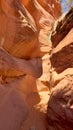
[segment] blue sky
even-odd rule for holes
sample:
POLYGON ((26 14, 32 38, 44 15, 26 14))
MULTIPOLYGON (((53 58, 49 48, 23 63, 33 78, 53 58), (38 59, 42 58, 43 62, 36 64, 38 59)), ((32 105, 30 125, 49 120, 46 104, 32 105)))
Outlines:
POLYGON ((62 11, 63 13, 67 11, 72 5, 73 7, 73 0, 70 6, 70 4, 66 5, 65 2, 66 4, 67 0, 62 0, 62 11))

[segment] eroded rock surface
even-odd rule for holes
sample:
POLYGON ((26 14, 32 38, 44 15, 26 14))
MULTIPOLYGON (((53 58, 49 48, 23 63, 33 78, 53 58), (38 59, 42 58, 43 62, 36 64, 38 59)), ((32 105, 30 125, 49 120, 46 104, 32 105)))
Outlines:
POLYGON ((68 75, 55 86, 54 87, 56 88, 53 88, 51 94, 48 105, 48 112, 47 110, 48 114, 48 130, 66 130, 64 129, 72 130, 73 128, 73 75, 68 75))
POLYGON ((73 87, 73 53, 73 6, 68 13, 63 17, 65 18, 61 17, 63 18, 59 20, 57 26, 55 30, 52 34, 52 38, 51 36, 52 42, 52 47, 53 47, 50 59, 51 63, 51 81, 50 79, 51 85, 51 91, 50 98, 48 104, 47 116, 48 124, 48 130, 72 130, 73 128, 73 121, 72 117, 73 113, 73 95, 72 97, 73 89, 72 91, 73 87))
POLYGON ((50 32, 52 29, 55 21, 61 14, 61 8, 60 3, 56 0, 49 0, 51 1, 43 0, 26 0, 28 1, 22 0, 5 0, 1 0, 0 3, 0 89, 1 93, 0 94, 0 98, 2 103, 0 109, 1 116, 0 121, 0 126, 1 130, 16 130, 20 129, 25 130, 33 129, 42 130, 46 130, 46 114, 47 104, 49 96, 48 94, 49 94, 48 88, 50 79, 50 72, 51 64, 49 59, 52 47, 51 41, 49 37, 50 32), (38 79, 36 81, 36 78, 40 78, 38 79))

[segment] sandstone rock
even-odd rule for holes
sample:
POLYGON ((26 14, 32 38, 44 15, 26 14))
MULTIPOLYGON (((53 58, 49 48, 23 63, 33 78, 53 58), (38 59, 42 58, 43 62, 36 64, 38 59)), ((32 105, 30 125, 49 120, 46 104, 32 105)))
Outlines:
POLYGON ((48 104, 47 118, 48 122, 48 130, 50 129, 51 130, 66 130, 64 129, 72 130, 73 128, 73 75, 68 75, 70 76, 67 76, 62 80, 59 82, 57 86, 54 86, 56 87, 52 89, 52 90, 48 104))
POLYGON ((59 44, 60 40, 61 42, 62 40, 69 32, 72 28, 73 26, 73 8, 71 8, 69 12, 66 14, 64 18, 60 19, 60 22, 59 20, 58 25, 56 25, 55 31, 53 31, 51 38, 51 39, 53 43, 53 47, 55 47, 59 44))
MULTIPOLYGON (((61 15, 61 6, 59 1, 53 0, 37 0, 38 3, 48 12, 54 17, 57 18, 61 15), (57 11, 56 12, 56 10, 57 10, 57 11)), ((22 0, 23 4, 27 7, 31 14, 34 14, 34 12, 36 12, 34 5, 34 0, 27 0, 27 2, 23 0, 22 0)), ((34 16, 36 15, 32 15, 34 16)))
POLYGON ((48 103, 47 116, 48 125, 47 129, 54 130, 72 130, 73 128, 73 123, 72 119, 73 111, 73 95, 72 97, 73 89, 73 60, 72 62, 73 56, 73 48, 72 50, 73 44, 73 10, 73 6, 68 13, 64 16, 64 19, 63 16, 60 22, 59 20, 57 26, 55 30, 52 34, 52 50, 50 59, 51 63, 50 77, 50 83, 51 89, 50 98, 48 103))
POLYGON ((47 88, 50 77, 48 72, 50 69, 51 65, 49 59, 49 55, 51 52, 51 42, 49 39, 49 35, 52 28, 56 19, 58 18, 61 13, 60 6, 59 2, 56 0, 49 1, 45 0, 46 1, 38 0, 26 0, 28 1, 21 0, 23 1, 17 0, 1 0, 0 5, 0 36, 0 85, 0 99, 1 103, 0 112, 2 120, 0 118, 0 126, 1 130, 18 130, 20 126, 23 130, 34 129, 39 129, 46 130, 46 115, 47 103, 49 96, 48 88, 47 88), (41 76, 42 70, 42 66, 41 57, 44 56, 42 59, 43 61, 43 68, 44 72, 41 78, 37 80, 37 84, 36 82, 36 78, 41 76), (24 125, 22 125, 23 119, 24 121, 24 125), (8 120, 6 120, 7 115, 8 116, 8 120), (19 82, 16 81, 19 80, 19 82))
POLYGON ((6 0, 6 3, 5 1, 1 1, 1 5, 2 11, 0 13, 1 22, 0 26, 1 25, 0 29, 1 43, 0 43, 2 47, 6 50, 11 54, 14 56, 21 58, 25 58, 28 59, 34 57, 40 57, 41 53, 40 51, 38 39, 37 34, 38 36, 37 31, 36 24, 33 18, 27 10, 20 2, 21 1, 11 1, 9 4, 6 0))
POLYGON ((0 74, 1 76, 12 77, 20 76, 28 74, 26 75, 32 75, 34 77, 39 77, 41 74, 42 73, 41 60, 40 58, 27 60, 21 59, 17 59, 19 58, 14 57, 7 52, 4 50, 6 49, 0 48, 0 74), (36 66, 37 64, 37 68, 36 66))
POLYGON ((73 68, 73 60, 72 62, 73 56, 73 50, 72 52, 73 48, 73 29, 69 31, 71 32, 68 33, 68 35, 66 35, 66 37, 61 41, 62 42, 58 44, 56 48, 53 49, 53 52, 51 58, 52 67, 56 69, 54 70, 58 73, 59 73, 63 72, 65 69, 69 68, 73 68))
POLYGON ((17 79, 17 82, 16 80, 13 82, 6 84, 1 84, 0 82, 0 129, 3 130, 18 130, 20 128, 21 124, 24 120, 26 120, 28 113, 28 106, 27 106, 24 98, 23 97, 23 96, 16 88, 20 82, 21 79, 17 79))
POLYGON ((55 41, 53 42, 52 40, 52 46, 54 47, 52 51, 50 59, 52 68, 51 71, 51 80, 52 78, 51 82, 53 86, 55 82, 57 83, 59 81, 63 78, 64 78, 64 76, 71 73, 73 66, 72 60, 73 58, 72 45, 73 47, 73 29, 71 28, 72 26, 73 19, 71 17, 73 13, 72 8, 71 9, 66 15, 64 19, 63 17, 63 20, 61 20, 62 22, 62 26, 61 24, 62 28, 60 28, 62 29, 58 28, 58 24, 57 26, 57 28, 56 26, 58 32, 57 31, 57 36, 58 38, 56 39, 57 41, 59 37, 58 31, 59 32, 61 29, 65 31, 64 32, 68 31, 67 29, 69 29, 69 32, 67 34, 67 35, 60 34, 63 35, 63 36, 65 38, 61 39, 58 40, 62 40, 60 42, 58 41, 58 46, 57 44, 55 48, 54 46, 54 42, 56 43, 55 41), (68 26, 67 20, 69 20, 69 16, 70 18, 69 24, 68 26), (66 27, 67 27, 66 29, 64 23, 66 24, 66 27), (66 19, 66 23, 65 22, 65 18, 66 19), (71 29, 68 28, 70 27, 71 29))

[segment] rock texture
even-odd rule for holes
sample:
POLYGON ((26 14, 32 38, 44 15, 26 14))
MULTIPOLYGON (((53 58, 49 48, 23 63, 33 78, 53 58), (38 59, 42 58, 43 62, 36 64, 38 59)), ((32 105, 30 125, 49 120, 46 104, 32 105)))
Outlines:
POLYGON ((73 113, 73 93, 72 95, 73 91, 73 60, 72 62, 73 58, 73 7, 72 7, 67 14, 59 20, 57 25, 55 29, 52 33, 51 39, 52 41, 52 47, 53 47, 50 59, 51 63, 51 82, 51 93, 50 98, 48 104, 47 116, 48 124, 48 130, 72 130, 73 128, 73 121, 72 117, 73 113))
POLYGON ((0 85, 0 129, 3 130, 10 130, 8 129, 13 130, 17 130, 21 127, 20 126, 25 119, 27 118, 28 112, 28 108, 26 103, 24 99, 23 98, 22 94, 18 91, 15 89, 16 83, 18 84, 20 82, 18 81, 15 83, 5 85, 4 83, 4 85, 0 85), (14 88, 13 86, 14 84, 14 88))
POLYGON ((52 89, 51 94, 49 101, 48 109, 47 113, 48 111, 48 130, 72 130, 73 128, 73 75, 69 75, 67 76, 56 85, 54 89, 52 89))
POLYGON ((1 38, 1 46, 11 54, 16 57, 28 59, 34 57, 40 57, 40 53, 39 44, 37 36, 37 29, 36 24, 33 18, 30 14, 25 7, 23 7, 20 1, 21 0, 15 1, 11 1, 10 3, 4 0, 5 1, 1 1, 2 7, 2 11, 1 16, 0 16, 2 21, 1 22, 1 28, 3 29, 0 29, 1 30, 0 34, 1 38), (24 48, 26 48, 25 50, 24 52, 24 48), (27 44, 28 43, 30 44, 27 44))
POLYGON ((28 1, 22 0, 1 0, 0 3, 0 100, 1 98, 0 107, 0 129, 3 130, 19 130, 17 129, 26 130, 31 130, 35 129, 40 130, 46 130, 46 114, 47 104, 49 97, 49 92, 48 90, 50 78, 50 70, 51 66, 49 57, 50 58, 49 54, 51 53, 52 47, 51 41, 49 36, 50 32, 52 29, 55 21, 61 14, 61 8, 60 3, 56 0, 26 0, 28 1), (35 79, 38 78, 40 79, 35 79))

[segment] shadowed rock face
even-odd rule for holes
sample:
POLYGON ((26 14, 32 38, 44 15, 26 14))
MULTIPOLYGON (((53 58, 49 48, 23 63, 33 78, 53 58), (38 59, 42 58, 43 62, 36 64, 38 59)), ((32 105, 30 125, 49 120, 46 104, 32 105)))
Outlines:
POLYGON ((13 82, 7 84, 7 82, 5 85, 4 81, 2 85, 0 82, 0 116, 1 114, 0 119, 0 129, 3 130, 17 130, 19 129, 22 122, 27 118, 28 112, 28 108, 26 104, 25 100, 24 100, 22 95, 21 92, 19 92, 16 88, 20 82, 21 78, 18 79, 13 82))
POLYGON ((55 30, 52 34, 51 39, 53 43, 53 47, 56 47, 59 43, 60 41, 64 39, 64 38, 69 32, 73 26, 73 7, 66 15, 63 19, 59 21, 57 26, 55 30))
POLYGON ((5 1, 1 1, 1 3, 3 14, 2 12, 0 16, 1 18, 1 27, 0 27, 1 44, 5 50, 6 50, 11 54, 14 56, 21 58, 25 58, 28 59, 34 57, 40 57, 41 51, 40 53, 39 44, 38 37, 36 36, 38 36, 36 24, 33 18, 30 13, 29 13, 25 7, 23 7, 20 1, 11 1, 11 3, 8 3, 8 1, 4 2, 5 1))
POLYGON ((52 68, 51 71, 51 87, 55 87, 53 88, 51 88, 51 93, 50 98, 48 103, 47 116, 48 126, 48 130, 72 130, 73 128, 73 8, 71 8, 71 9, 61 20, 60 22, 60 19, 56 28, 55 32, 52 33, 52 44, 53 48, 50 59, 52 68))
POLYGON ((52 54, 51 60, 52 66, 56 69, 54 70, 58 73, 64 72, 63 71, 68 68, 73 68, 73 43, 70 43, 70 44, 64 47, 60 50, 55 53, 52 54))
POLYGON ((48 130, 50 129, 50 130, 54 129, 52 130, 66 130, 64 129, 72 130, 73 128, 73 75, 69 76, 68 76, 63 79, 63 80, 59 82, 57 86, 56 85, 54 89, 52 89, 52 90, 49 102, 48 103, 48 112, 47 110, 48 114, 47 116, 48 120, 48 130))

